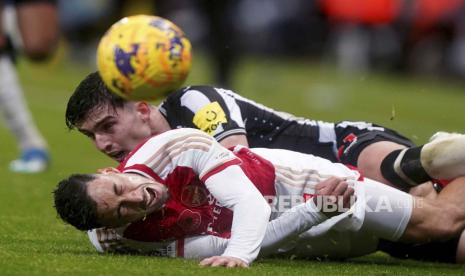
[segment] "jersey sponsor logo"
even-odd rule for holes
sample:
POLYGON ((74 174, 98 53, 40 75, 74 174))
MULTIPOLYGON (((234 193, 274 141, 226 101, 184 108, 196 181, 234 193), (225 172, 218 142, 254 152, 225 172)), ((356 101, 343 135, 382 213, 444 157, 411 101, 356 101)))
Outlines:
POLYGON ((218 102, 215 101, 205 106, 198 111, 196 113, 193 119, 193 123, 200 129, 210 135, 213 135, 217 128, 222 124, 227 122, 226 116, 224 111, 221 107, 218 102))
POLYGON ((177 225, 182 228, 184 232, 192 232, 194 231, 200 226, 201 222, 201 217, 200 213, 187 209, 184 209, 179 216, 177 221, 177 225))
POLYGON ((206 190, 202 187, 194 185, 188 185, 183 188, 181 194, 181 202, 185 205, 189 207, 197 207, 202 205, 206 203, 208 194, 206 190))

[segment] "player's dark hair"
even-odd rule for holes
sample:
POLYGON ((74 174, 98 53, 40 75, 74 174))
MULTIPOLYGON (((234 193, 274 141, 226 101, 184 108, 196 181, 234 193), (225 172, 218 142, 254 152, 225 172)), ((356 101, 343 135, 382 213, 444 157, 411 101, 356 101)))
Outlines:
POLYGON ((70 130, 86 120, 91 113, 99 108, 111 108, 115 110, 124 106, 127 101, 121 97, 110 91, 101 78, 98 72, 94 72, 90 74, 83 80, 79 84, 70 98, 68 102, 65 117, 65 121, 67 126, 70 130))
POLYGON ((72 174, 70 177, 59 182, 56 189, 54 191, 54 206, 62 220, 72 225, 80 230, 89 230, 103 226, 97 222, 97 204, 87 195, 87 184, 91 181, 95 179, 95 175, 85 174, 72 174))

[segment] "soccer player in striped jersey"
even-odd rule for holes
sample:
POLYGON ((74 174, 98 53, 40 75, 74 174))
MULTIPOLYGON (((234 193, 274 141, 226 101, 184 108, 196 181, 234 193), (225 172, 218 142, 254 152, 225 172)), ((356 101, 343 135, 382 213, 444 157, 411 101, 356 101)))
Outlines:
MULTIPOLYGON (((205 133, 194 129, 179 129, 169 131, 149 139, 134 150, 120 165, 116 173, 89 175, 75 175, 61 182, 55 192, 55 207, 62 218, 79 229, 86 230, 98 227, 123 227, 121 234, 128 239, 145 242, 181 241, 190 236, 207 235, 230 239, 225 246, 210 253, 220 255, 202 260, 204 265, 248 266, 256 257, 267 233, 271 236, 271 248, 293 245, 284 238, 297 234, 297 240, 327 235, 332 236, 334 229, 347 232, 341 241, 355 233, 373 239, 369 247, 374 250, 379 239, 422 242, 437 239, 445 239, 460 235, 465 225, 465 221, 455 219, 462 216, 465 202, 451 199, 440 194, 436 200, 421 199, 366 178, 362 180, 359 173, 346 167, 315 156, 285 150, 260 148, 251 149, 238 145, 230 152, 205 133), (354 188, 357 199, 351 209, 325 221, 312 200, 304 201, 316 195, 342 195, 342 202, 346 202, 351 193, 354 188), (293 208, 305 208, 306 212, 291 212, 283 215, 282 199, 297 203, 293 208), (277 218, 277 223, 285 222, 292 214, 298 218, 285 223, 266 226, 271 213, 264 197, 272 199, 271 219, 277 218), (343 181, 332 182, 332 188, 324 192, 327 186, 318 187, 325 179, 331 183, 331 176, 343 178, 343 181), (306 230, 317 223, 321 224, 306 232, 306 230), (302 226, 301 221, 305 221, 307 225, 302 226), (416 205, 420 199, 422 206, 416 205), (443 215, 446 210, 449 216, 443 215), (297 196, 300 200, 294 201, 297 196)), ((465 178, 457 178, 446 189, 465 188, 465 178)), ((355 247, 349 252, 338 252, 347 256, 363 249, 355 247)), ((295 250, 305 252, 305 248, 294 246, 295 250)))
MULTIPOLYGON (((356 167, 367 177, 406 191, 415 186, 433 180, 452 179, 465 172, 465 135, 459 135, 442 137, 420 147, 415 147, 411 141, 394 131, 372 123, 343 121, 338 123, 331 123, 295 117, 287 113, 279 112, 238 95, 228 90, 206 86, 193 86, 184 88, 172 93, 157 107, 144 102, 128 102, 110 93, 103 83, 97 72, 85 77, 69 100, 66 113, 66 124, 71 129, 75 127, 92 139, 98 149, 119 162, 138 144, 143 140, 171 129, 187 127, 200 129, 212 136, 224 146, 229 147, 239 144, 252 147, 278 148, 313 154, 335 162, 339 162, 356 167)), ((430 183, 426 191, 434 192, 430 183)))

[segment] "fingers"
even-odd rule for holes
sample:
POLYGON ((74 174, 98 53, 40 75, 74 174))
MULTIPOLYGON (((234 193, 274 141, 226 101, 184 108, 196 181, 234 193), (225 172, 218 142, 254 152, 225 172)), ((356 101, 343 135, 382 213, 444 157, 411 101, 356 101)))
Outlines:
POLYGON ((338 177, 333 176, 331 177, 326 179, 316 184, 315 189, 318 195, 319 194, 326 195, 327 191, 332 191, 337 184, 341 181, 343 181, 343 179, 338 177))
POLYGON ((353 202, 354 190, 349 184, 345 178, 335 177, 334 176, 318 183, 315 187, 315 192, 317 196, 313 198, 314 202, 318 205, 318 201, 320 201, 323 211, 327 215, 332 216, 344 211, 343 209, 350 208, 353 202), (344 208, 339 210, 338 208, 342 207, 344 208))
POLYGON ((107 167, 105 168, 97 169, 97 173, 106 174, 116 173, 120 172, 119 170, 113 167, 107 167))
POLYGON ((335 196, 335 197, 344 195, 349 186, 349 185, 345 179, 334 176, 322 181, 315 186, 316 193, 317 195, 328 196, 335 196))
POLYGON ((354 195, 354 189, 352 187, 348 187, 344 193, 343 198, 343 207, 346 208, 350 208, 354 201, 356 200, 352 200, 352 199, 354 195))
POLYGON ((243 261, 239 259, 234 257, 224 256, 212 256, 214 257, 207 258, 203 260, 199 263, 200 266, 207 267, 207 266, 214 267, 219 267, 221 266, 230 268, 237 267, 248 267, 248 265, 243 261))

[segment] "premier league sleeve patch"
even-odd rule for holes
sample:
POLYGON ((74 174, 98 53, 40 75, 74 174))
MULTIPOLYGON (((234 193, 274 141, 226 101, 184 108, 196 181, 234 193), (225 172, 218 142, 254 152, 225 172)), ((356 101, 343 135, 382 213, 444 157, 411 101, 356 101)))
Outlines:
POLYGON ((227 119, 224 111, 221 107, 218 102, 215 101, 206 105, 196 112, 195 117, 194 115, 193 121, 194 125, 198 127, 201 130, 209 134, 210 135, 214 135, 218 127, 223 123, 227 123, 227 119))

